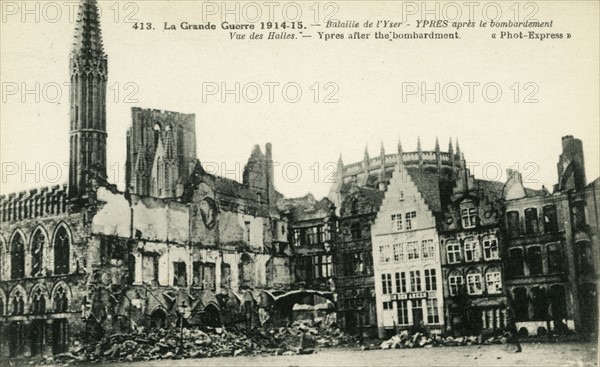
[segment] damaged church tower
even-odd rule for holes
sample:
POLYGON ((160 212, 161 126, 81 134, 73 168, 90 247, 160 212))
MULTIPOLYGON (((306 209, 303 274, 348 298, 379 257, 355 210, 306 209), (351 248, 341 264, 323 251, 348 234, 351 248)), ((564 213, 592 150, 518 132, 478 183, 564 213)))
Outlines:
POLYGON ((79 6, 78 17, 76 23, 74 41, 70 57, 70 148, 69 189, 70 197, 85 195, 87 186, 91 179, 106 181, 106 90, 108 71, 107 56, 104 52, 100 27, 98 6, 95 0, 82 0, 79 6))

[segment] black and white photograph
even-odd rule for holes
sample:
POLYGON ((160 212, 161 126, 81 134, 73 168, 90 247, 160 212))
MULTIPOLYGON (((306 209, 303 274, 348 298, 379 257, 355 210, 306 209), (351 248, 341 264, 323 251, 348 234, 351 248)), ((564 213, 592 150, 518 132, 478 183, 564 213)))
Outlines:
POLYGON ((0 0, 0 366, 548 366, 598 366, 598 277, 600 265, 600 1, 559 1, 223 0, 0 0))

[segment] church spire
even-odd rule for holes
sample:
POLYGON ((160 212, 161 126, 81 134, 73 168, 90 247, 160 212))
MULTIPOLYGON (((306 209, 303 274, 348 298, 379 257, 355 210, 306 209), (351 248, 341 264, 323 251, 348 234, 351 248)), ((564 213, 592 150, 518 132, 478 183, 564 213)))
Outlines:
POLYGON ((80 2, 75 29, 75 35, 72 50, 72 54, 80 56, 85 55, 95 57, 104 55, 104 51, 100 26, 98 6, 96 0, 81 0, 80 2))
POLYGON ((80 0, 75 28, 74 40, 70 58, 70 155, 69 178, 69 192, 71 196, 83 196, 91 179, 106 180, 106 113, 107 57, 103 50, 98 6, 95 0, 80 0))

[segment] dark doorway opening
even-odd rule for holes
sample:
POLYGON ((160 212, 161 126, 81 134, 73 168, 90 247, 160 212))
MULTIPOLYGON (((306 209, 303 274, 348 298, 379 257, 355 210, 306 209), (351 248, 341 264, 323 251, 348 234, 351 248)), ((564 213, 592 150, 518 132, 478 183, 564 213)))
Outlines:
POLYGON ((32 356, 42 355, 44 350, 45 340, 45 320, 36 319, 31 322, 30 334, 31 352, 32 356))
POLYGON ((67 351, 68 339, 68 323, 66 319, 54 319, 52 326, 52 346, 53 354, 58 354, 63 353, 67 351))

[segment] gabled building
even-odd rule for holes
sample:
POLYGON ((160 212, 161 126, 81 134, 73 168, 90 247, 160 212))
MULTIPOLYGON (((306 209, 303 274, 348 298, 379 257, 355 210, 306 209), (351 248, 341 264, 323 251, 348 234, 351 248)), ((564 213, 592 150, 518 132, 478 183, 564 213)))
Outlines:
POLYGON ((501 254, 502 241, 501 232, 501 207, 498 202, 502 195, 503 183, 474 179, 467 167, 461 167, 450 201, 444 211, 444 216, 440 222, 440 249, 442 266, 446 325, 445 331, 452 335, 478 335, 484 330, 502 329, 506 327, 508 306, 503 287, 504 272, 501 254))
POLYGON ((426 328, 432 333, 440 335, 443 331, 443 294, 437 220, 442 208, 439 184, 439 178, 436 173, 424 171, 418 168, 406 168, 400 160, 386 190, 385 195, 371 230, 374 261, 375 288, 377 301, 377 312, 378 332, 380 337, 401 330, 415 328, 426 328))

